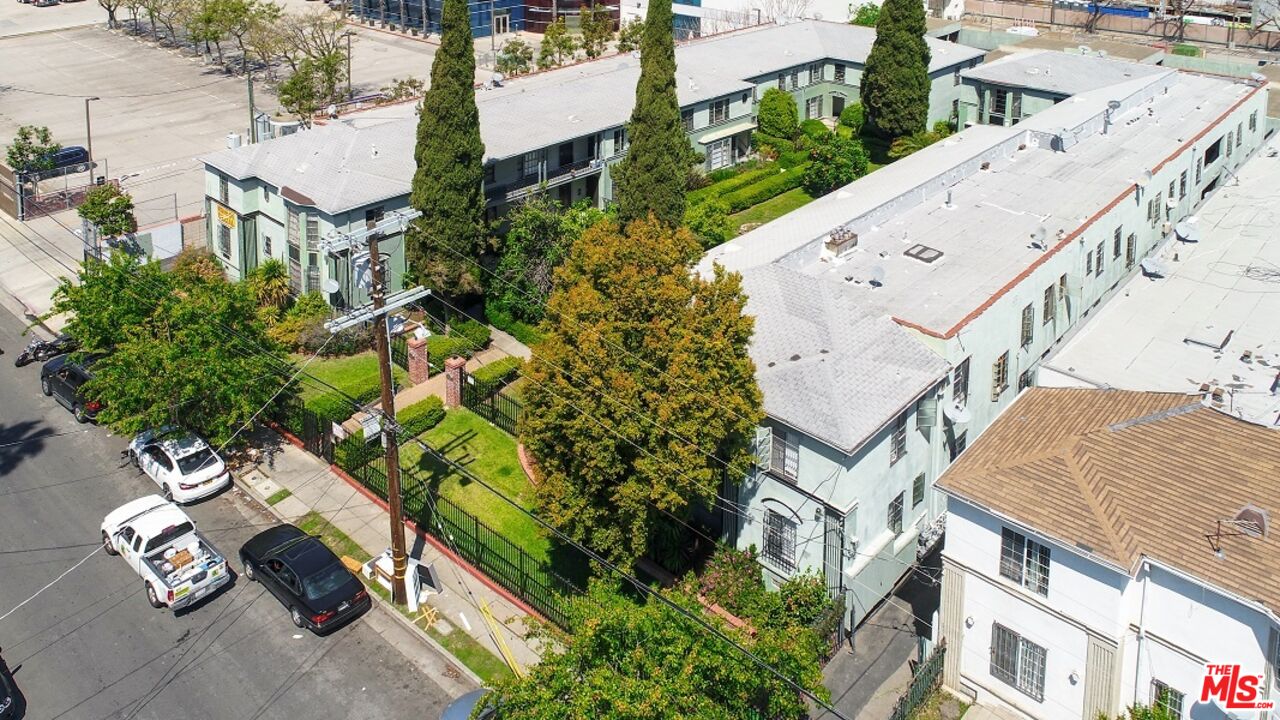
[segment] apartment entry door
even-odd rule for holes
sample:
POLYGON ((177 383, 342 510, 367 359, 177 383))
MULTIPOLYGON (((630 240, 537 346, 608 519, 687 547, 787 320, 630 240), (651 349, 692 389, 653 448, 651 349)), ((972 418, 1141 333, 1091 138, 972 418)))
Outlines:
POLYGON ((833 93, 831 97, 831 107, 832 117, 839 118, 845 106, 846 98, 842 95, 833 93))
POLYGON ((509 10, 504 10, 494 15, 493 20, 493 33, 498 35, 510 33, 510 17, 509 10))

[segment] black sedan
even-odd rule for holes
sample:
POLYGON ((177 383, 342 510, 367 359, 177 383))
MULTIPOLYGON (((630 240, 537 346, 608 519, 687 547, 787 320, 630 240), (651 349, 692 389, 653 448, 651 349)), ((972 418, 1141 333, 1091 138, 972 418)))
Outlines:
POLYGON ((0 719, 7 720, 20 717, 21 707, 23 700, 14 682, 11 670, 5 663, 2 656, 0 656, 0 719))
POLYGON ((293 525, 282 524, 263 531, 246 542, 239 552, 244 574, 249 580, 260 582, 286 606, 295 625, 320 634, 331 630, 370 609, 372 601, 363 585, 320 540, 307 534, 293 525))

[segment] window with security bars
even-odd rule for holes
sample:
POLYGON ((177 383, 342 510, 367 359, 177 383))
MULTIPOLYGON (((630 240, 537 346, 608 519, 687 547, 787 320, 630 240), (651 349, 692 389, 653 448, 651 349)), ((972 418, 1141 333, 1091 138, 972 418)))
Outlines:
POLYGON ((540 165, 540 154, 536 151, 523 153, 521 160, 521 173, 522 177, 530 177, 539 175, 540 165))
POLYGON ((777 88, 780 90, 786 90, 786 73, 777 73, 777 88))
POLYGON ((309 213, 306 218, 306 246, 308 251, 313 252, 318 251, 319 239, 319 228, 318 219, 316 215, 309 213))
POLYGON ((787 572, 793 572, 795 568, 795 548, 796 522, 772 510, 766 510, 764 520, 764 559, 778 568, 787 572))
POLYGON ((724 122, 729 118, 729 111, 730 101, 727 99, 713 101, 710 105, 710 119, 709 121, 712 125, 724 122))
POLYGON ((1005 527, 1002 532, 1000 567, 1000 575, 1036 593, 1048 597, 1050 551, 1047 547, 1005 527))
POLYGON ((1025 348, 1031 344, 1034 338, 1034 308, 1033 304, 1028 304, 1022 309, 1020 340, 1020 345, 1025 348))
POLYGON ((1099 242, 1096 247, 1095 254, 1095 276, 1101 276, 1104 268, 1104 242, 1099 242))
POLYGON ((819 63, 813 63, 808 66, 809 84, 815 84, 821 82, 823 79, 823 66, 819 63))
POLYGON ((901 533, 903 529, 904 493, 899 493, 890 503, 887 510, 887 528, 892 531, 895 536, 901 533))
POLYGON ((1153 709, 1158 708, 1164 711, 1168 717, 1181 718, 1183 713, 1185 695, 1172 688, 1160 680, 1152 679, 1151 684, 1151 698, 1150 705, 1153 709))
POLYGON ((1181 173, 1179 179, 1179 191, 1178 193, 1179 197, 1185 197, 1187 193, 1187 171, 1183 170, 1181 173))
POLYGON ((1229 131, 1226 136, 1225 151, 1227 157, 1231 157, 1233 153, 1233 148, 1235 144, 1233 141, 1233 132, 1229 131))
POLYGON ((1091 252, 1087 252, 1085 258, 1085 271, 1084 275, 1087 277, 1093 274, 1093 255, 1091 252))
MULTIPOLYGON (((1113 259, 1119 258, 1121 250, 1122 238, 1122 226, 1117 226, 1114 231, 1113 236, 1113 259)), ((1184 174, 1184 181, 1185 179, 1185 172, 1184 174)))
POLYGON ((1255 109, 1250 115, 1248 120, 1250 132, 1255 132, 1257 128, 1257 112, 1255 109))
POLYGON ((1033 382, 1033 372, 1031 369, 1027 369, 1019 374, 1017 382, 1017 393, 1032 386, 1033 382))
POLYGON ((795 437, 782 428, 773 427, 772 430, 771 455, 769 471, 776 476, 794 483, 798 477, 798 446, 795 441, 795 437))
POLYGON ((800 69, 795 69, 791 71, 789 78, 789 87, 791 90, 795 90, 799 88, 800 84, 799 80, 800 76, 800 69))
POLYGON ((906 446, 907 420, 906 413, 902 413, 896 420, 894 430, 891 437, 890 456, 890 466, 895 464, 907 453, 906 446))
POLYGON ((1008 358, 1009 354, 1007 351, 999 356, 993 365, 992 370, 992 402, 997 402, 1003 392, 1008 386, 1008 358))
POLYGON ((229 183, 228 178, 224 176, 219 176, 219 199, 221 203, 225 205, 229 203, 229 183))
POLYGON ((967 397, 969 390, 969 374, 970 358, 966 358, 954 368, 952 376, 952 394, 953 400, 956 405, 962 406, 967 403, 967 397))
POLYGON ((1159 192, 1149 200, 1148 211, 1148 219, 1154 227, 1160 219, 1161 209, 1163 202, 1163 193, 1159 192))
POLYGON ((923 473, 917 475, 913 482, 912 495, 912 508, 918 507, 924 501, 926 485, 926 475, 923 473))
POLYGON ((263 256, 268 258, 273 257, 273 253, 272 240, 270 236, 263 235, 263 256))
POLYGON ((307 277, 307 288, 309 292, 321 292, 320 269, 318 265, 310 265, 307 269, 306 273, 307 277))
POLYGON ((1198 185, 1202 180, 1203 158, 1197 158, 1195 168, 1195 183, 1198 185))
POLYGON ((992 630, 990 671, 992 676, 1008 684, 1039 702, 1044 701, 1044 686, 1047 655, 1046 649, 1028 640, 1012 630, 998 623, 993 623, 992 630))
POLYGON ((220 223, 218 225, 218 234, 219 252, 225 259, 230 259, 230 241, 231 233, 230 228, 220 223))
POLYGON ((1132 268, 1136 260, 1136 255, 1137 235, 1131 233, 1127 238, 1126 243, 1125 260, 1127 269, 1132 268))
POLYGON ((1056 299, 1055 286, 1051 284, 1045 288, 1043 299, 1042 314, 1042 324, 1048 325, 1056 316, 1056 299))

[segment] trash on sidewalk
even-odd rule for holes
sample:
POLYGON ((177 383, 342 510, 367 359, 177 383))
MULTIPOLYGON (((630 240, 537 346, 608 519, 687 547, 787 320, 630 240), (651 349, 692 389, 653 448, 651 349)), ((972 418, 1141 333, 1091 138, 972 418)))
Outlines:
MULTIPOLYGON (((417 612, 420 602, 428 596, 443 593, 443 586, 433 564, 424 565, 414 558, 407 558, 406 575, 405 579, 408 608, 410 612, 417 612)), ((390 547, 364 564, 361 571, 364 577, 375 580, 389 591, 392 589, 393 567, 392 552, 390 547)))

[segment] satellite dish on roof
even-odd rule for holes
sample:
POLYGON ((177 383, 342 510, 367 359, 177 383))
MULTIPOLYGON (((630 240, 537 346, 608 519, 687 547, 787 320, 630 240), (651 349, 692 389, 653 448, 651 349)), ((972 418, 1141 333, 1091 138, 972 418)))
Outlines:
POLYGON ((340 285, 338 281, 332 278, 326 278, 321 285, 322 290, 327 293, 332 294, 338 292, 340 289, 340 285))
POLYGON ((963 425, 971 421, 972 417, 970 412, 965 406, 953 403, 948 403, 943 406, 943 416, 954 425, 963 425))
POLYGON ((1199 242, 1200 238, 1200 233, 1198 227, 1186 219, 1177 223, 1174 229, 1178 239, 1184 242, 1190 243, 1199 242))
POLYGON ((1107 104, 1108 109, 1112 111, 1118 110, 1121 106, 1121 102, 1117 100, 1110 100, 1107 104))
POLYGON ((877 265, 870 269, 868 282, 873 287, 881 287, 885 281, 886 271, 882 266, 877 265))

